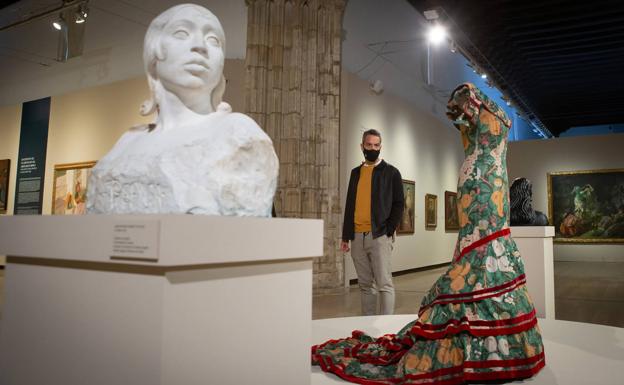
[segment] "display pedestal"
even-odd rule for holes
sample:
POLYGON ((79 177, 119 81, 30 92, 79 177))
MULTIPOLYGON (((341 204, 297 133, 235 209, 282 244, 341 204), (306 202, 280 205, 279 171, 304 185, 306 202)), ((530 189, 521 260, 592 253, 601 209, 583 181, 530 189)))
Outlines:
POLYGON ((8 255, 5 277, 5 298, 0 336, 0 383, 13 385, 32 384, 68 385, 125 384, 300 384, 309 382, 312 281, 312 258, 323 254, 323 222, 316 220, 217 217, 180 215, 120 216, 93 215, 80 217, 44 216, 17 216, 0 218, 0 253, 8 255), (134 249, 138 250, 137 256, 126 256, 134 249), (126 230, 128 236, 118 236, 126 230))
POLYGON ((533 300, 538 318, 555 319, 554 279, 553 248, 554 226, 517 226, 511 228, 511 235, 517 245, 524 263, 528 290, 533 300))

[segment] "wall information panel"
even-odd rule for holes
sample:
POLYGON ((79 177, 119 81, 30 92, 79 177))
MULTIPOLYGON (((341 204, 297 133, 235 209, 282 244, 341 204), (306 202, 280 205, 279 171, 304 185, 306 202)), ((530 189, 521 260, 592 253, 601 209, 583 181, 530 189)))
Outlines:
POLYGON ((43 190, 44 182, 50 107, 50 97, 24 103, 22 109, 19 151, 17 166, 17 173, 14 211, 14 215, 41 214, 42 210, 43 190))

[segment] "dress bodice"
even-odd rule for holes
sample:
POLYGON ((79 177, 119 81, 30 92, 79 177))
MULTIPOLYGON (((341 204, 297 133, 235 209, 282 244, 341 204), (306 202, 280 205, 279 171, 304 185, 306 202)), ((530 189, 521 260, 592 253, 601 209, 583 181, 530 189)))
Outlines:
POLYGON ((505 161, 507 146, 507 138, 511 122, 502 109, 472 84, 463 84, 454 91, 448 105, 448 115, 461 133, 463 147, 466 157, 459 172, 458 189, 458 210, 460 225, 460 236, 465 238, 462 244, 467 244, 504 228, 508 227, 509 208, 508 187, 508 180, 505 161))

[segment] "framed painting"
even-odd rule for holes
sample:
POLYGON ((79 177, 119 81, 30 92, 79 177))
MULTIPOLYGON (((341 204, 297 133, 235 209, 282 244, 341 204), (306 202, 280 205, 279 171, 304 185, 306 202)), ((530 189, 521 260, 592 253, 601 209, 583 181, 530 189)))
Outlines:
POLYGON ((88 181, 91 174, 91 168, 95 165, 95 161, 55 165, 54 169, 53 190, 52 215, 81 215, 86 213, 86 201, 87 197, 88 181))
POLYGON ((459 228, 458 212, 457 207, 457 192, 445 191, 444 203, 445 217, 445 230, 447 231, 458 230, 459 228))
POLYGON ((408 180, 403 180, 402 183, 403 187, 404 199, 404 207, 403 214, 401 220, 397 229, 397 234, 413 234, 415 227, 415 182, 408 180))
POLYGON ((8 192, 10 173, 10 159, 4 159, 0 161, 0 213, 5 214, 7 209, 8 196, 8 192))
POLYGON ((593 170, 547 173, 549 216, 550 224, 555 227, 555 242, 564 243, 624 243, 624 169, 606 169, 602 170, 593 170))
POLYGON ((435 229, 437 226, 437 196, 432 194, 425 194, 425 225, 426 229, 435 229))

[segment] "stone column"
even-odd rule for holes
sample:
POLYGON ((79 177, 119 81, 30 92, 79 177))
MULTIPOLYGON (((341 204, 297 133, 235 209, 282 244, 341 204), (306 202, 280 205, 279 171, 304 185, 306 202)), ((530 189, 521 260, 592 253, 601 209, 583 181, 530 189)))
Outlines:
MULTIPOLYGON (((247 0, 248 12, 247 51, 245 66, 245 110, 272 138, 280 163, 280 177, 275 202, 277 214, 281 217, 320 218, 324 220, 324 256, 314 262, 314 293, 331 292, 343 289, 344 270, 342 253, 338 250, 341 231, 341 205, 339 193, 339 129, 342 19, 346 0, 247 0)), ((284 234, 284 241, 288 241, 288 234, 284 234)))

